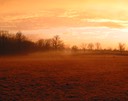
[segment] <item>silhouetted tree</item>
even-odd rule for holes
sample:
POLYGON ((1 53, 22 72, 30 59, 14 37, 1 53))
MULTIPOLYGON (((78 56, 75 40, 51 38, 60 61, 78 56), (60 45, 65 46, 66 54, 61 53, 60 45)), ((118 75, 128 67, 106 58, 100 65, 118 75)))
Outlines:
POLYGON ((85 52, 87 48, 87 44, 83 43, 81 46, 82 50, 85 52))
POLYGON ((45 43, 45 40, 43 39, 39 39, 37 42, 37 46, 40 48, 44 47, 45 45, 44 41, 45 43))
POLYGON ((97 42, 95 45, 96 46, 96 50, 101 50, 101 44, 97 42))
POLYGON ((46 39, 45 42, 45 49, 48 50, 52 49, 52 39, 46 39))
POLYGON ((123 51, 125 51, 125 44, 121 43, 118 44, 119 50, 121 53, 122 55, 123 51))
POLYGON ((64 49, 64 43, 63 42, 58 35, 57 35, 53 37, 52 42, 53 49, 56 50, 64 49))
POLYGON ((78 47, 75 45, 73 45, 71 49, 71 50, 75 52, 78 51, 78 47))
POLYGON ((48 50, 52 49, 52 39, 41 39, 37 41, 37 45, 40 50, 48 50))
POLYGON ((9 39, 10 39, 9 36, 9 32, 7 31, 1 30, 0 33, 0 52, 4 53, 2 54, 7 53, 5 52, 9 50, 7 50, 8 44, 9 42, 10 44, 9 39))
POLYGON ((20 32, 17 32, 16 34, 17 46, 17 47, 20 51, 23 47, 22 48, 23 42, 24 40, 25 42, 25 36, 22 36, 24 35, 20 32))
POLYGON ((94 46, 93 43, 89 43, 87 47, 88 47, 89 50, 93 50, 94 46))
POLYGON ((15 34, 17 35, 13 35, 11 34, 7 31, 0 31, 0 53, 1 55, 8 54, 15 54, 19 53, 23 52, 21 53, 31 51, 34 49, 35 49, 35 45, 34 42, 27 40, 25 36, 21 34, 23 33, 19 32, 15 34))

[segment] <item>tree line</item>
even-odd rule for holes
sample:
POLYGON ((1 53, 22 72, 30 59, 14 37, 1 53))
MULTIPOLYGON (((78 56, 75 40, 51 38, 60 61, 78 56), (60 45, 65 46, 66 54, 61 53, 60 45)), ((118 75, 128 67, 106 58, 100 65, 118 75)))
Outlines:
MULTIPOLYGON (((42 51, 54 51, 67 50, 63 41, 64 40, 60 40, 62 39, 57 35, 52 38, 46 39, 40 39, 36 42, 34 42, 30 40, 24 35, 23 36, 22 32, 18 32, 15 34, 10 34, 9 31, 0 30, 0 55, 15 54, 21 54, 33 52, 42 51)), ((84 51, 82 52, 91 51, 101 51, 99 52, 104 51, 108 50, 106 49, 102 49, 102 48, 101 44, 97 42, 98 43, 93 44, 93 43, 84 44, 86 43, 81 44, 81 47, 79 47, 75 45, 74 45, 70 48, 68 48, 70 50, 74 52, 79 51, 84 51)), ((118 45, 118 49, 113 51, 117 51, 121 53, 122 54, 123 54, 126 48, 126 45, 122 43, 119 43, 118 45)), ((112 51, 110 48, 108 51, 112 51)))
POLYGON ((57 50, 63 50, 64 48, 64 42, 60 39, 61 38, 57 35, 50 39, 40 39, 36 42, 34 42, 30 40, 20 32, 18 32, 15 34, 11 34, 7 31, 5 31, 1 30, 0 33, 0 55, 13 54, 19 54, 32 52, 41 51, 57 50))
POLYGON ((113 54, 124 55, 128 55, 128 51, 126 49, 126 45, 123 43, 118 43, 118 48, 116 49, 117 48, 113 49, 112 48, 104 49, 106 48, 103 49, 101 44, 97 42, 98 43, 85 43, 81 44, 81 47, 79 47, 75 45, 72 46, 71 49, 74 53, 75 52, 82 51, 82 53, 88 53, 86 54, 90 53, 93 54, 91 53, 98 54, 96 53, 100 54, 98 53, 103 54, 113 54))

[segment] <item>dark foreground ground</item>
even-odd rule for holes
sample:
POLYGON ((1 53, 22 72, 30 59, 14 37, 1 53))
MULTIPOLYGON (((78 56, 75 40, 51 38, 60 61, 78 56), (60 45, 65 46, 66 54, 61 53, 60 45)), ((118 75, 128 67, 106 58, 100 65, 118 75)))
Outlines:
POLYGON ((9 57, 0 58, 0 101, 128 101, 128 57, 126 56, 98 55, 90 56, 92 55, 87 55, 83 56, 81 55, 74 56, 66 55, 58 55, 60 56, 52 55, 43 55, 45 54, 37 56, 38 55, 31 56, 15 57, 9 57))

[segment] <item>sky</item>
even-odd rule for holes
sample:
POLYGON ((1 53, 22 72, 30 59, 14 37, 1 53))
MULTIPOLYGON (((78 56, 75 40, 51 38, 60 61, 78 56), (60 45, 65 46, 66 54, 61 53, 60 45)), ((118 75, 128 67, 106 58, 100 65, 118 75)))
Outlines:
POLYGON ((8 30, 14 32, 20 31, 24 34, 28 36, 33 40, 37 40, 43 38, 49 38, 54 36, 55 35, 59 35, 64 41, 67 44, 73 45, 74 44, 79 45, 83 43, 88 43, 92 42, 93 43, 100 42, 103 46, 108 48, 113 47, 113 48, 117 47, 119 42, 126 43, 127 45, 128 41, 128 12, 128 0, 0 0, 0 30, 8 30))

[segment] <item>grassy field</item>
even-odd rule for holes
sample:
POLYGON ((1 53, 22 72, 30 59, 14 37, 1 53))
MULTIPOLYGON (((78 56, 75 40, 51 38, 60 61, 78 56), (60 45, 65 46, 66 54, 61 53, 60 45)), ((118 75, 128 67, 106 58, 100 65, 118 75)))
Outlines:
POLYGON ((58 54, 60 55, 52 54, 34 54, 34 55, 14 57, 1 57, 0 60, 0 101, 128 101, 128 56, 101 55, 72 55, 66 54, 68 55, 58 54))

